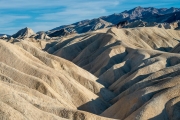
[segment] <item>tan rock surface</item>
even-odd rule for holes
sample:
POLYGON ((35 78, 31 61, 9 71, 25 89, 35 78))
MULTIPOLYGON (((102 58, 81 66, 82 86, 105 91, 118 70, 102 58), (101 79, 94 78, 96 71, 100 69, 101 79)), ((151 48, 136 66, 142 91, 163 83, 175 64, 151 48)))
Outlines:
POLYGON ((0 64, 0 94, 0 106, 1 104, 0 110, 1 118, 5 119, 59 119, 63 118, 70 119, 105 119, 89 113, 80 111, 79 110, 87 111, 92 113, 99 114, 105 110, 110 105, 104 99, 108 100, 113 94, 98 83, 96 81, 97 78, 91 74, 68 61, 45 53, 39 49, 28 44, 27 41, 22 41, 13 45, 4 41, 0 41, 0 49, 1 53, 0 64), (109 93, 109 95, 103 96, 103 92, 109 93), (18 47, 21 46, 22 48, 18 47))
POLYGON ((62 119, 85 120, 87 119, 94 120, 119 119, 124 120, 142 120, 179 119, 180 85, 179 75, 180 71, 180 58, 179 49, 180 31, 166 29, 153 27, 151 28, 115 29, 117 28, 104 29, 84 34, 76 35, 62 38, 57 40, 37 40, 33 38, 19 39, 15 39, 8 42, 0 41, 0 51, 1 53, 0 62, 0 119, 62 119), (51 55, 41 50, 43 50, 55 55, 51 55))
POLYGON ((53 54, 62 57, 71 61, 97 76, 99 78, 97 81, 106 86, 110 90, 116 94, 116 97, 111 100, 110 103, 113 104, 100 115, 111 118, 132 120, 133 119, 140 120, 153 119, 151 120, 168 119, 179 119, 179 97, 180 93, 179 89, 180 55, 175 53, 170 53, 173 51, 179 51, 178 42, 180 38, 180 31, 170 30, 166 30, 161 28, 157 28, 145 28, 123 29, 118 29, 114 28, 110 29, 102 30, 85 34, 59 42, 51 48, 48 49, 54 50, 53 54))
POLYGON ((13 35, 11 36, 14 38, 28 38, 36 33, 31 29, 26 27, 27 28, 24 28, 20 30, 16 33, 13 35))

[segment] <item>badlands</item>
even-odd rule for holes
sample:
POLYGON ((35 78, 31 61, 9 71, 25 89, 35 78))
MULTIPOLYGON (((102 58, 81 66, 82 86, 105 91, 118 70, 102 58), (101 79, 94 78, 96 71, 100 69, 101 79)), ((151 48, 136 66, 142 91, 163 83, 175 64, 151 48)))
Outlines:
POLYGON ((48 120, 111 120, 115 119, 120 120, 154 120, 169 119, 176 120, 180 119, 180 57, 180 46, 179 42, 180 38, 180 31, 155 27, 149 27, 125 28, 119 29, 113 27, 80 34, 71 34, 63 37, 51 38, 37 37, 37 35, 29 36, 34 32, 27 27, 16 34, 17 38, 0 39, 0 50, 1 52, 0 63, 0 120, 41 120, 39 119, 48 120))

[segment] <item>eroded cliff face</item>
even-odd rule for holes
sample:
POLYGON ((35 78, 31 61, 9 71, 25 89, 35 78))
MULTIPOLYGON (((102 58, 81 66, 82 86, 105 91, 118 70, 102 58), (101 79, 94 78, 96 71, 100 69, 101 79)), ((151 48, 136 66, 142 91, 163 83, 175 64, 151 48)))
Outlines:
POLYGON ((97 78, 90 73, 82 69, 70 62, 61 58, 48 54, 35 47, 32 45, 28 44, 28 41, 22 41, 14 45, 10 43, 4 41, 0 41, 0 49, 1 53, 0 64, 0 96, 1 108, 0 106, 1 119, 59 119, 63 118, 68 119, 105 119, 89 113, 100 114, 111 105, 107 102, 115 95, 100 84, 96 82, 97 78), (105 97, 103 92, 107 95, 105 97))
POLYGON ((180 32, 175 30, 167 30, 162 28, 152 27, 147 28, 119 29, 114 28, 110 28, 73 36, 67 36, 58 40, 38 40, 34 38, 13 39, 5 41, 0 39, 0 50, 1 54, 0 61, 0 119, 59 119, 86 120, 125 119, 130 120, 135 119, 139 120, 152 119, 156 120, 163 119, 179 119, 179 84, 180 61, 179 46, 180 32))

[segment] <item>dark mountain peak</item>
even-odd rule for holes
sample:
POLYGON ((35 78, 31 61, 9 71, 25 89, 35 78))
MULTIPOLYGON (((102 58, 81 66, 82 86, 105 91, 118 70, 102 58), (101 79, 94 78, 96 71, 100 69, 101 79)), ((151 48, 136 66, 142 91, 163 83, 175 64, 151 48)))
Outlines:
POLYGON ((171 7, 168 9, 173 9, 171 10, 177 9, 175 7, 171 7))
POLYGON ((87 20, 83 20, 79 22, 74 23, 71 25, 79 25, 84 24, 90 21, 91 20, 85 19, 87 20))
MULTIPOLYGON (((126 24, 131 23, 134 25, 131 26, 136 26, 138 25, 138 27, 141 26, 146 26, 143 24, 147 23, 148 25, 152 23, 170 23, 174 21, 180 20, 179 15, 179 13, 177 14, 173 14, 173 13, 180 12, 180 9, 178 8, 170 7, 172 8, 164 8, 146 7, 138 6, 130 10, 126 10, 120 13, 115 13, 111 15, 107 16, 104 16, 97 18, 89 20, 80 21, 73 24, 58 27, 50 31, 52 32, 56 30, 63 29, 63 28, 69 32, 74 31, 75 31, 78 33, 83 33, 96 30, 99 29, 113 26, 117 25, 122 27, 128 25, 126 24), (128 21, 128 23, 127 22, 123 22, 126 21, 128 21), (137 24, 135 24, 133 23, 137 23, 137 24), (142 22, 143 21, 145 22, 142 22)), ((152 24, 155 25, 157 24, 152 24)))
POLYGON ((63 28, 64 29, 57 30, 47 36, 52 37, 57 37, 66 36, 74 33, 72 31, 71 33, 67 31, 67 30, 63 28))
POLYGON ((178 8, 172 7, 168 9, 172 12, 176 12, 175 11, 179 9, 176 9, 178 8))
POLYGON ((102 22, 106 22, 100 18, 95 18, 97 19, 93 19, 92 22, 93 23, 102 22))
POLYGON ((171 14, 169 13, 179 12, 180 10, 179 8, 172 7, 170 8, 165 10, 165 14, 171 14))
POLYGON ((139 6, 138 6, 133 9, 135 10, 140 10, 145 9, 143 7, 139 6))
POLYGON ((157 8, 151 7, 143 7, 140 6, 136 7, 128 11, 138 11, 142 12, 146 11, 150 12, 153 11, 157 11, 157 8))

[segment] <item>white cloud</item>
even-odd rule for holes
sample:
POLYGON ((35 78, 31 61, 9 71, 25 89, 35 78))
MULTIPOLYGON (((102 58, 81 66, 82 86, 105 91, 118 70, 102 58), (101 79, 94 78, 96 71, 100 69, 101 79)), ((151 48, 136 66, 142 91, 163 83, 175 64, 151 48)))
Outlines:
POLYGON ((11 22, 15 20, 21 19, 25 19, 32 18, 30 16, 26 16, 14 15, 6 15, 0 14, 1 18, 0 21, 0 25, 3 24, 11 22))
POLYGON ((101 9, 97 9, 95 10, 99 12, 95 12, 91 10, 85 9, 84 10, 80 9, 68 9, 66 10, 61 12, 51 13, 43 14, 35 19, 44 20, 50 20, 61 21, 63 19, 65 21, 71 21, 70 19, 74 20, 75 23, 78 18, 78 20, 81 19, 90 18, 95 16, 96 15, 100 15, 107 12, 105 11, 107 10, 101 9))
POLYGON ((119 3, 119 1, 115 0, 113 2, 111 1, 106 1, 102 0, 96 1, 94 0, 87 2, 80 0, 78 1, 80 2, 71 2, 67 4, 65 4, 65 9, 63 11, 59 11, 54 13, 48 13, 42 14, 38 17, 35 19, 42 20, 50 20, 62 22, 64 24, 68 24, 76 22, 80 20, 87 19, 91 19, 95 17, 99 17, 103 15, 106 15, 107 13, 106 9, 110 7, 114 7, 118 5, 119 3))
POLYGON ((0 29, 1 33, 4 33, 13 34, 15 30, 16 31, 21 27, 19 26, 14 26, 13 22, 16 20, 20 20, 32 18, 30 16, 26 16, 14 15, 9 15, 11 14, 8 15, 0 14, 1 17, 0 22, 0 29))
MULTIPOLYGON (((27 0, 0 0, 0 8, 1 12, 0 15, 2 14, 0 21, 1 28, 5 28, 8 27, 12 29, 7 33, 12 33, 13 27, 16 29, 20 27, 30 27, 34 29, 36 31, 53 29, 55 27, 66 24, 70 24, 81 20, 87 19, 91 19, 93 18, 108 14, 106 9, 110 7, 114 7, 118 5, 121 0, 114 0, 113 2, 108 0, 93 0, 89 1, 79 0, 27 0), (16 20, 21 19, 25 19, 30 18, 29 15, 32 19, 27 20, 23 20, 19 25, 14 22, 16 20), (10 11, 9 10, 13 11, 16 15, 2 15, 5 13, 9 13, 4 10, 10 11), (17 10, 21 10, 25 16, 22 16, 15 11, 17 10), (33 16, 33 13, 37 15, 33 16)), ((2 31, 1 29, 0 32, 2 31)))
POLYGON ((43 30, 49 30, 53 28, 57 27, 61 25, 64 25, 74 23, 81 20, 88 19, 92 19, 95 17, 99 17, 107 12, 105 8, 106 7, 110 5, 113 6, 115 6, 119 4, 119 2, 115 1, 116 2, 111 2, 109 1, 105 2, 100 0, 100 1, 83 2, 76 4, 73 2, 66 4, 66 8, 62 11, 59 11, 54 13, 50 13, 42 14, 38 17, 36 19, 39 21, 47 21, 45 22, 38 22, 31 24, 33 29, 36 31, 43 30))
POLYGON ((15 33, 19 30, 23 28, 21 27, 9 26, 11 27, 5 27, 1 28, 0 26, 1 33, 0 34, 6 34, 11 35, 15 33))
MULTIPOLYGON (((0 3, 0 9, 7 9, 11 8, 9 9, 16 8, 36 8, 47 7, 64 6, 68 6, 79 5, 79 6, 83 4, 86 5, 84 4, 94 5, 91 3, 99 3, 101 4, 97 4, 95 5, 100 5, 100 6, 105 4, 108 3, 110 3, 117 4, 118 0, 114 0, 113 2, 108 0, 98 0, 100 1, 93 0, 89 1, 79 0, 27 0, 29 1, 25 0, 1 0, 0 3)), ((96 6, 91 6, 94 7, 96 6)))

